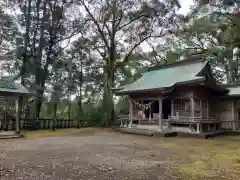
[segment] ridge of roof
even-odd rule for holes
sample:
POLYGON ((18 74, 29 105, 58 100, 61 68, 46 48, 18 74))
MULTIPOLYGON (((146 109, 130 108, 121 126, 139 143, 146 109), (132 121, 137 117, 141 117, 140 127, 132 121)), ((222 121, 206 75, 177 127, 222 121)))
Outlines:
POLYGON ((148 68, 147 71, 159 70, 161 69, 170 68, 174 67, 181 66, 189 64, 197 63, 198 62, 202 62, 207 61, 202 57, 192 57, 190 58, 178 61, 173 62, 160 65, 158 65, 148 68))

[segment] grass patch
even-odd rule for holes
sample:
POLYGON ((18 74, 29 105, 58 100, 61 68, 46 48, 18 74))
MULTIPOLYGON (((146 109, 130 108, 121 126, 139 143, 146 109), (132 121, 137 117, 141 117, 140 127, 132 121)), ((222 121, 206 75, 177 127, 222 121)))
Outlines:
POLYGON ((24 132, 24 137, 27 139, 32 139, 44 137, 55 136, 61 136, 66 135, 66 131, 60 130, 53 131, 49 130, 40 130, 36 131, 28 131, 24 132))
POLYGON ((240 180, 240 136, 236 136, 232 137, 228 136, 229 137, 223 137, 212 139, 204 140, 206 139, 184 138, 177 137, 175 138, 149 138, 149 142, 151 141, 152 148, 164 148, 169 150, 172 154, 169 160, 176 165, 176 168, 172 169, 172 173, 176 173, 181 175, 181 179, 186 180, 240 180))
POLYGON ((98 130, 94 128, 84 128, 80 129, 58 129, 54 131, 50 130, 46 130, 28 131, 24 132, 24 138, 29 139, 33 139, 45 137, 63 136, 79 136, 94 135, 98 130))
POLYGON ((184 143, 182 145, 183 149, 179 151, 179 152, 184 159, 190 159, 185 163, 179 165, 179 171, 182 175, 184 179, 194 180, 198 180, 202 179, 207 180, 214 180, 225 179, 240 180, 240 165, 239 161, 240 157, 240 137, 237 137, 235 142, 233 141, 229 142, 227 139, 215 140, 209 140, 211 141, 205 140, 206 141, 199 140, 197 144, 191 145, 191 143, 188 145, 184 143))

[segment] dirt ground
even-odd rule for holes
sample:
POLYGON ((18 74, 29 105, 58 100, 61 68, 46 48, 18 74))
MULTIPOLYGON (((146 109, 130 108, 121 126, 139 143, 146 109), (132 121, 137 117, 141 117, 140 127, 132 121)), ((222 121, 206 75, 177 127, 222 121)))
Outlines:
POLYGON ((136 136, 121 134, 110 130, 102 129, 87 128, 80 130, 58 130, 54 132, 49 131, 27 132, 25 139, 11 140, 0 140, 0 180, 16 180, 20 179, 29 180, 102 180, 109 180, 113 179, 120 180, 125 179, 148 180, 173 180, 177 179, 190 180, 230 180, 240 180, 240 137, 223 137, 211 140, 202 140, 191 138, 163 138, 136 136))

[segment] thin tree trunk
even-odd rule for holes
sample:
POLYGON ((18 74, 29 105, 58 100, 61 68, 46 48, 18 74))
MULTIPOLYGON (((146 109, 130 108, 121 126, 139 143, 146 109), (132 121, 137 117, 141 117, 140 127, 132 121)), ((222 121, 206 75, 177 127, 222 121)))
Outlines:
POLYGON ((40 116, 41 109, 42 103, 43 94, 43 90, 39 91, 38 91, 37 95, 38 93, 35 103, 35 112, 36 120, 38 120, 40 116))
POLYGON ((80 85, 80 90, 78 100, 78 115, 77 128, 80 128, 80 122, 82 118, 83 111, 82 110, 82 93, 83 77, 83 63, 81 58, 80 61, 80 82, 79 87, 80 85))
POLYGON ((114 72, 113 68, 109 68, 105 71, 104 76, 104 87, 103 104, 105 120, 105 124, 103 124, 107 127, 111 124, 114 118, 114 110, 113 95, 111 89, 113 86, 114 79, 113 70, 114 72))
POLYGON ((71 65, 70 63, 70 67, 68 67, 69 79, 70 88, 69 86, 68 88, 68 92, 69 90, 68 94, 69 92, 68 97, 68 118, 70 121, 71 117, 71 99, 72 85, 72 61, 70 61, 71 65))
POLYGON ((80 128, 80 123, 82 119, 82 99, 81 94, 78 98, 78 115, 77 124, 77 128, 80 128))
POLYGON ((56 126, 57 116, 56 114, 57 110, 57 105, 58 107, 57 103, 54 102, 53 107, 53 119, 52 130, 56 130, 56 126))
POLYGON ((68 120, 71 120, 71 102, 69 97, 68 106, 68 120))

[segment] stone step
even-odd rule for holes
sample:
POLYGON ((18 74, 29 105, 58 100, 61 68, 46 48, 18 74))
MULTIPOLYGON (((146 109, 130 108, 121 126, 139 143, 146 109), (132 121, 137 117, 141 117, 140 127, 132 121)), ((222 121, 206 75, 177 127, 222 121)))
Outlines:
POLYGON ((23 133, 19 134, 17 134, 13 131, 4 131, 0 132, 0 139, 9 139, 20 138, 24 137, 23 133))
POLYGON ((148 121, 144 120, 146 121, 142 120, 141 120, 139 124, 142 125, 158 125, 158 122, 156 121, 148 121))
POLYGON ((6 135, 4 136, 0 136, 0 139, 8 139, 21 138, 21 136, 19 135, 6 135))
POLYGON ((120 128, 120 132, 129 134, 142 135, 149 136, 153 136, 153 132, 148 130, 139 129, 135 128, 120 128))

